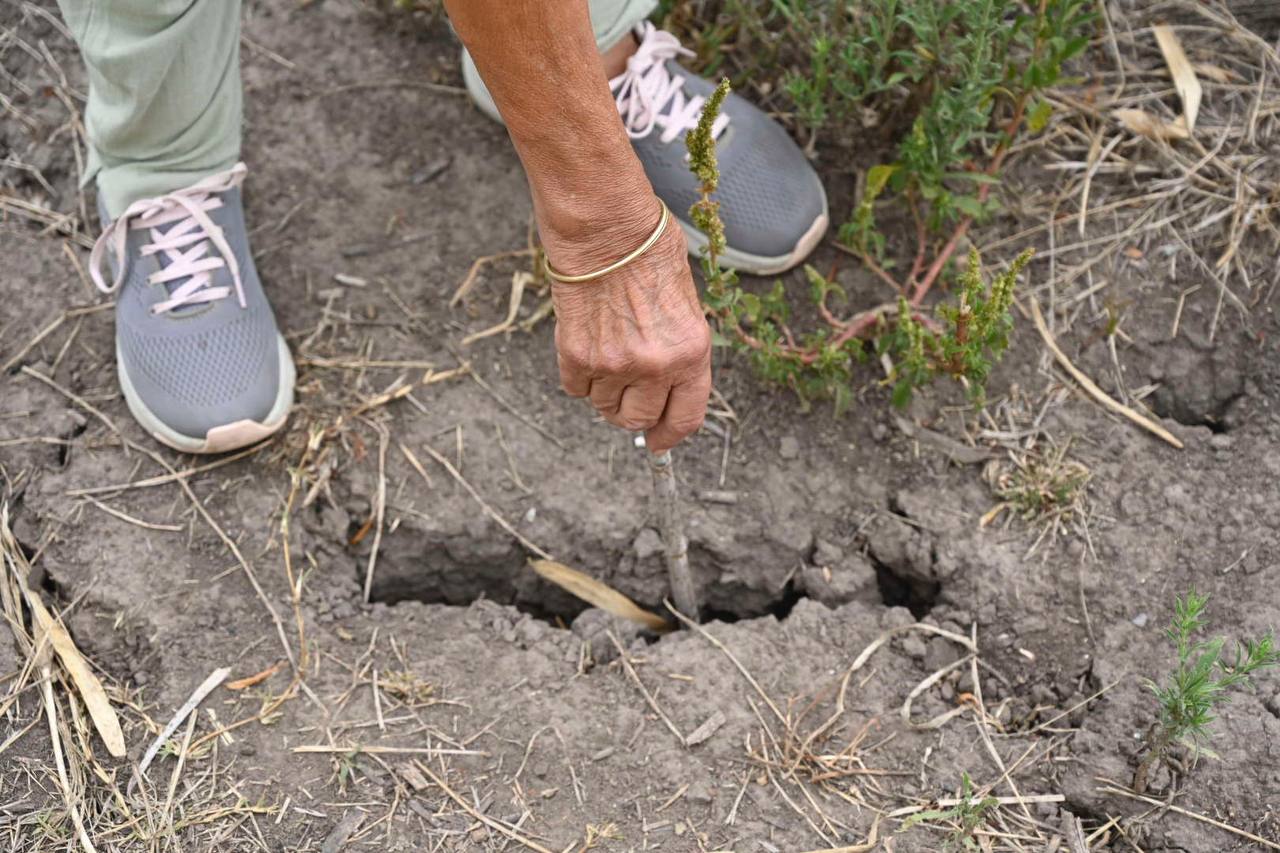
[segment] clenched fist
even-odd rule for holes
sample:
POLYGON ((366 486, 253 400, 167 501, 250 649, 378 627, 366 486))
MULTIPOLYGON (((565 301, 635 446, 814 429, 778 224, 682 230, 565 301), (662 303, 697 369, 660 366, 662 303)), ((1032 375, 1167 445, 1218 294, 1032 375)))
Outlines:
MULTIPOLYGON (((610 423, 629 430, 645 432, 647 446, 653 453, 663 453, 697 430, 703 421, 711 385, 710 362, 711 336, 690 271, 684 234, 673 218, 655 245, 628 265, 599 279, 581 283, 552 283, 557 325, 555 334, 562 385, 569 395, 588 398, 595 409, 610 423)), ((644 241, 656 222, 659 210, 655 201, 649 225, 612 253, 618 258, 644 241)), ((556 268, 567 273, 586 272, 588 268, 561 267, 559 257, 551 257, 556 268)))

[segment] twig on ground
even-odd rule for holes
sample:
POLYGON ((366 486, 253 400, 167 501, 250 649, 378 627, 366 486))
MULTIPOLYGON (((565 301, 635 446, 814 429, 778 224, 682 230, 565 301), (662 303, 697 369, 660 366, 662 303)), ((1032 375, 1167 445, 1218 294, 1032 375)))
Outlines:
POLYGON ((787 719, 769 696, 745 667, 722 642, 711 634, 703 627, 683 614, 668 602, 664 602, 675 617, 688 627, 700 634, 725 655, 739 671, 771 710, 780 723, 787 726, 787 719))
POLYGON ((626 651, 612 630, 605 632, 619 654, 619 659, 626 673, 635 685, 646 702, 677 740, 682 747, 687 747, 687 740, 658 704, 656 700, 643 684, 630 662, 626 651))
POLYGON ((106 513, 121 520, 142 528, 159 531, 180 532, 185 529, 185 525, 154 523, 141 520, 115 509, 92 497, 86 496, 84 500, 106 513))
POLYGON ((478 258, 473 262, 463 281, 456 290, 449 302, 449 307, 455 307, 472 288, 478 279, 479 272, 484 266, 499 260, 518 257, 531 257, 536 256, 537 250, 531 247, 522 249, 505 251, 478 258))
POLYGON ((1105 784, 1099 791, 1113 794, 1159 807, 1237 835, 1272 850, 1280 850, 1280 843, 1273 842, 1234 826, 1164 801, 1137 794, 1105 779, 1098 779, 1105 784))
POLYGON ((476 809, 454 791, 433 771, 424 763, 418 763, 418 767, 438 787, 452 800, 466 811, 472 818, 501 833, 516 842, 538 853, 554 853, 554 852, 499 822, 488 817, 476 809))
POLYGON ((1046 345, 1059 363, 1096 402, 1147 430, 1178 449, 1183 449, 1183 443, 1163 427, 1136 411, 1117 402, 1103 391, 1071 362, 1059 347, 1046 325, 1037 301, 1033 297, 1030 301, 1032 316, 1037 329, 1046 345))
POLYGON ((136 776, 130 781, 129 789, 131 792, 138 777, 144 775, 155 755, 163 745, 176 731, 188 715, 192 714, 208 694, 222 684, 230 673, 230 669, 223 667, 215 670, 198 686, 185 703, 181 706, 168 723, 147 749, 138 765, 136 776))
MULTIPOLYGON (((529 551, 546 560, 555 560, 551 555, 519 532, 483 499, 475 488, 468 482, 448 459, 428 445, 423 445, 423 449, 449 473, 468 493, 472 497, 485 513, 529 551)), ((412 464, 414 460, 411 453, 406 452, 412 464)), ((402 447, 402 451, 407 450, 402 447)))
POLYGON ((518 410, 495 390, 477 373, 473 371, 470 374, 474 381, 501 405, 505 409, 541 435, 563 450, 568 449, 564 443, 555 435, 518 410))
POLYGON ((257 453, 263 449, 263 445, 255 445, 212 462, 178 471, 171 469, 169 473, 127 483, 67 490, 64 494, 70 497, 78 497, 116 493, 135 489, 148 488, 166 484, 225 466, 257 453))
POLYGON ((514 327, 519 311, 525 287, 534 280, 533 275, 527 271, 519 270, 513 274, 507 315, 503 321, 486 329, 468 335, 460 342, 463 347, 467 346, 474 342, 509 330, 514 327))
POLYGON ((375 527, 374 538, 366 570, 363 588, 363 601, 367 604, 370 600, 377 558, 383 533, 386 501, 386 451, 390 433, 383 424, 373 424, 379 434, 378 455, 378 469, 377 488, 374 523, 375 527))

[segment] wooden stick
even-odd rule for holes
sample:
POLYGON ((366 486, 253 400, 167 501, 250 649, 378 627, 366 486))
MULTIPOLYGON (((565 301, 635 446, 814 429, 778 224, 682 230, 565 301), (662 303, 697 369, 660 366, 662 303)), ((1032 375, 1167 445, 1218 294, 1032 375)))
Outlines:
POLYGON ((1034 298, 1030 301, 1034 323, 1043 340, 1058 362, 1079 384, 1087 394, 1104 407, 1130 420, 1178 449, 1183 449, 1185 444, 1160 425, 1134 410, 1121 404, 1109 396, 1086 375, 1073 365, 1057 344, 1047 327, 1037 302, 1034 298))
POLYGON ((453 755, 464 756, 489 756, 488 752, 465 749, 453 749, 422 747, 401 747, 382 745, 331 746, 327 745, 303 745, 292 748, 292 752, 298 754, 346 754, 353 753, 373 755, 402 755, 400 754, 435 756, 453 755))
POLYGON ((652 476, 654 498, 658 513, 660 533, 664 543, 665 560, 668 572, 673 600, 677 609, 695 621, 699 620, 700 605, 697 590, 688 562, 688 546, 678 494, 672 454, 669 450, 659 455, 647 454, 652 476))

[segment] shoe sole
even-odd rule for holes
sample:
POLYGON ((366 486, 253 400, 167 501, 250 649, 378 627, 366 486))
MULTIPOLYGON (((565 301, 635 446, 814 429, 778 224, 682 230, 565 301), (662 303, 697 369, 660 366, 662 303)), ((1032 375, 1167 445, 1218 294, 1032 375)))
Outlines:
POLYGON ((187 436, 169 427, 148 408, 137 393, 129 377, 118 348, 117 359, 119 380, 126 403, 132 415, 145 430, 161 443, 178 451, 195 454, 218 454, 238 449, 259 442, 280 430, 286 422, 293 402, 296 369, 283 336, 278 336, 278 355, 282 369, 277 397, 271 409, 262 421, 245 419, 211 428, 204 437, 187 436))
MULTIPOLYGON (((801 237, 792 252, 774 257, 756 255, 727 247, 720 257, 720 267, 759 276, 779 274, 795 267, 804 261, 818 245, 829 227, 829 217, 824 200, 824 211, 801 237)), ((693 224, 676 217, 685 235, 690 254, 700 257, 708 244, 708 237, 693 224)))
MULTIPOLYGON (((791 252, 777 256, 762 256, 727 247, 721 258, 721 266, 745 273, 762 276, 780 274, 802 263, 820 242, 829 226, 829 212, 824 191, 823 211, 802 236, 791 252)), ((479 93, 486 91, 476 69, 468 54, 464 52, 462 66, 465 87, 472 101, 481 112, 497 123, 506 125, 491 99, 481 97, 479 93)), ((672 211, 685 234, 690 255, 699 256, 708 244, 707 238, 696 226, 682 218, 677 211, 672 211)))

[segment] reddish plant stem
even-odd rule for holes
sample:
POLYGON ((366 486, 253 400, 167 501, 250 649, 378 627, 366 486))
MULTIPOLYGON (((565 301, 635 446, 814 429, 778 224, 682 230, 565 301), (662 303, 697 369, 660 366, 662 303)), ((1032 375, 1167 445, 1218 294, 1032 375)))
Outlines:
POLYGON ((817 307, 819 312, 822 317, 829 325, 838 330, 842 330, 845 326, 845 322, 836 317, 827 306, 824 298, 818 302, 817 307))
POLYGON ((867 253, 863 253, 859 255, 865 266, 889 285, 900 295, 905 295, 907 291, 905 287, 899 283, 872 258, 867 253))
MULTIPOLYGON (((857 253, 864 265, 901 295, 905 295, 912 283, 916 284, 909 303, 912 309, 918 308, 973 223, 973 217, 965 216, 957 225, 947 242, 929 266, 924 278, 917 281, 927 250, 927 229, 918 209, 913 203, 911 209, 917 228, 917 253, 906 286, 901 285, 866 253, 857 253)), ((837 349, 872 328, 886 312, 897 307, 894 303, 886 303, 842 321, 831 313, 823 299, 818 302, 819 313, 827 323, 841 331, 828 344, 837 349)), ((1022 120, 1030 93, 1024 91, 1016 101, 1013 114, 985 172, 988 176, 994 176, 1004 161, 1018 126, 1022 120)), ((813 364, 819 354, 814 348, 797 346, 789 329, 784 324, 783 331, 788 342, 779 348, 781 354, 805 365, 813 364)), ((764 343, 747 333, 734 321, 732 329, 740 341, 755 350, 764 349, 764 343)), ((934 319, 913 311, 916 320, 935 332, 940 330, 934 319)), ((983 184, 978 191, 976 199, 983 204, 989 195, 991 184, 983 184)), ((854 253, 837 242, 837 248, 854 253)))

